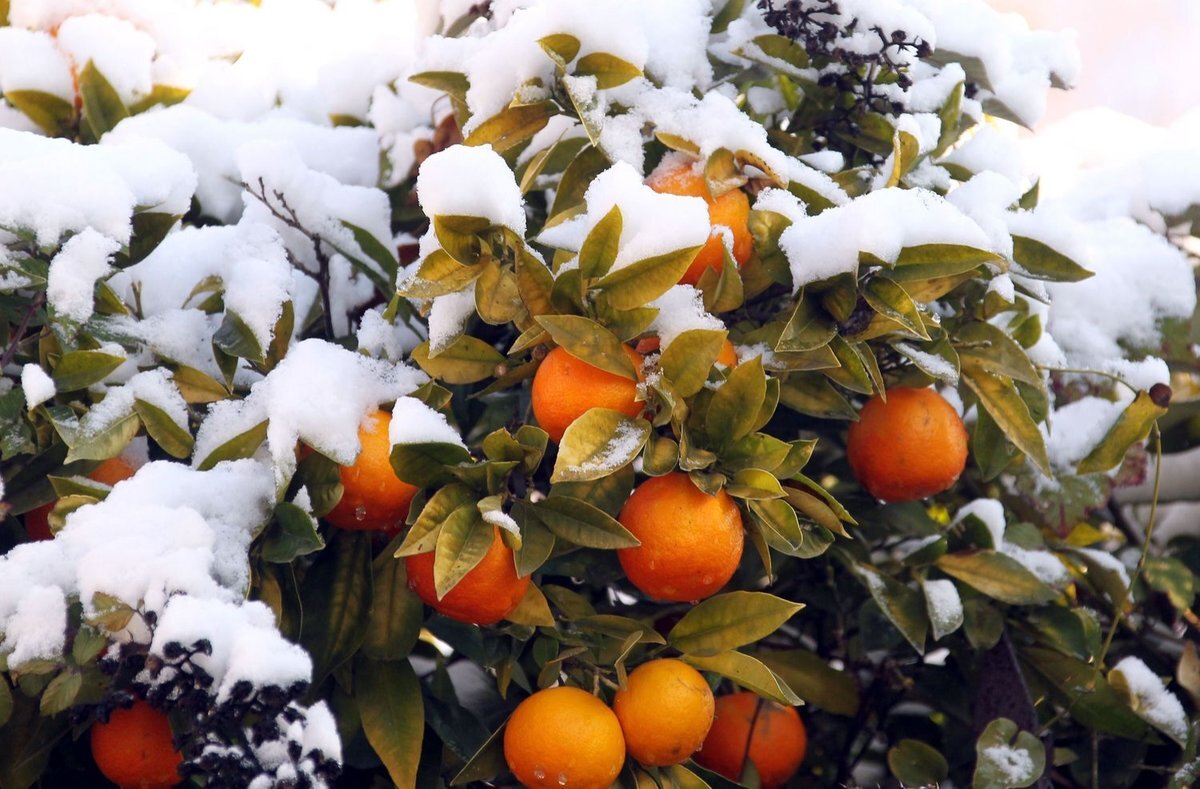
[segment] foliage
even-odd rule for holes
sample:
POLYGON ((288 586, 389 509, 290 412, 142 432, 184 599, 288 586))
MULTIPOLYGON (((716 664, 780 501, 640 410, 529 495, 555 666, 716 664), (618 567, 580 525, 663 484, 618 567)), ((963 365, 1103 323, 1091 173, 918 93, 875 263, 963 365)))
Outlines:
MULTIPOLYGON (((1091 272, 1045 240, 1006 232, 1012 252, 946 240, 907 245, 888 258, 860 249, 854 270, 800 283, 782 235, 803 215, 820 217, 871 193, 922 188, 943 196, 974 174, 942 158, 984 118, 963 108, 975 85, 963 80, 945 92, 938 140, 918 140, 896 102, 875 100, 873 83, 909 86, 908 63, 887 57, 889 47, 934 66, 928 44, 880 29, 880 55, 848 60, 840 35, 810 14, 757 38, 739 63, 717 62, 719 80, 735 88, 744 113, 789 160, 831 148, 845 157, 829 178, 778 171, 760 149, 717 147, 674 131, 642 130, 646 172, 672 153, 700 158, 711 192, 786 190, 799 214, 757 207, 750 216, 754 253, 699 280, 704 307, 722 326, 687 329, 648 355, 639 416, 596 408, 572 424, 557 447, 531 419, 530 379, 553 346, 618 376, 637 377, 623 346, 655 335, 660 304, 697 254, 693 245, 625 261, 621 205, 597 213, 587 190, 611 165, 599 131, 630 110, 580 91, 581 79, 604 92, 643 78, 639 67, 560 31, 539 41, 554 79, 519 92, 492 118, 470 116, 467 74, 427 70, 411 79, 449 95, 454 115, 439 128, 464 129, 466 146, 491 145, 524 197, 525 232, 486 216, 418 213, 411 202, 417 167, 389 191, 395 234, 423 240, 420 258, 404 269, 387 240, 353 224, 308 226, 296 196, 258 179, 244 193, 312 254, 289 261, 320 293, 309 310, 287 297, 264 337, 230 306, 219 276, 188 298, 215 323, 208 371, 147 350, 139 337, 118 331, 142 315, 101 278, 95 285, 95 312, 82 324, 47 307, 47 277, 68 237, 46 243, 23 228, 4 228, 4 371, 14 379, 0 399, 0 449, 7 507, 0 548, 27 542, 22 516, 53 501, 55 526, 110 494, 84 475, 141 437, 154 459, 187 461, 204 474, 224 462, 275 454, 268 415, 201 442, 213 404, 250 402, 252 382, 268 379, 312 337, 354 348, 351 326, 374 306, 389 324, 417 326, 425 338, 410 354, 429 380, 407 394, 446 419, 464 439, 394 442, 390 461, 398 477, 422 489, 397 537, 336 530, 323 520, 341 496, 338 447, 316 446, 275 480, 276 500, 249 547, 250 597, 271 607, 280 632, 312 656, 311 684, 241 688, 218 703, 194 658, 212 645, 171 643, 166 665, 150 647, 155 615, 114 597, 73 600, 64 657, 6 666, 0 686, 0 786, 92 776, 79 737, 93 719, 134 692, 173 712, 190 773, 216 785, 240 786, 267 768, 242 758, 305 716, 301 703, 328 702, 344 744, 343 781, 429 787, 506 779, 501 746, 504 717, 529 693, 560 682, 611 695, 642 662, 676 656, 704 673, 720 693, 737 687, 803 710, 811 745, 795 785, 840 786, 890 775, 907 784, 1031 786, 1047 771, 1066 784, 1131 785, 1140 769, 1168 776, 1196 761, 1200 663, 1178 634, 1195 641, 1200 542, 1192 535, 1160 546, 1112 501, 1116 485, 1157 474, 1163 445, 1184 442, 1166 386, 1131 393, 1109 373, 1050 369, 1036 361, 1047 283, 1077 283, 1091 272), (635 484, 680 469, 703 491, 725 490, 736 502, 751 546, 726 591, 692 605, 654 602, 625 580, 614 552, 638 543, 617 517, 635 484), (895 386, 937 386, 970 414, 971 461, 956 487, 922 503, 880 504, 858 487, 845 460, 845 429, 865 399, 895 386), (444 594, 481 561, 497 523, 531 589, 504 623, 478 628, 430 612, 407 586, 402 557, 436 549, 435 584, 444 594), (1109 430, 1068 468, 1054 462, 1045 444, 1048 415, 1085 395, 1125 404, 1109 430), (1173 680, 1190 713, 1186 737, 1164 727, 1110 667, 1129 654, 1173 680), (102 384, 130 360, 167 371, 187 410, 183 425, 156 399, 134 398, 116 415, 102 384), (341 259, 374 290, 353 316, 337 315, 329 278, 341 259), (56 384, 53 398, 27 408, 16 366, 39 365, 56 384), (470 318, 433 336, 436 305, 470 299, 470 318), (754 112, 745 95, 766 87, 784 97, 784 111, 754 112), (559 115, 579 121, 584 134, 547 140, 536 135, 559 115), (744 351, 737 367, 714 364, 726 337, 744 351), (573 222, 589 230, 578 244, 559 230, 573 222), (999 758, 1012 755, 1030 770, 1017 776, 999 758), (1131 572, 1109 557, 1132 549, 1131 572), (810 65, 836 76, 806 82, 810 65), (128 636, 135 618, 150 632, 128 636)), ((126 117, 182 98, 165 87, 129 108, 90 62, 75 107, 33 94, 4 96, 47 134, 91 144, 126 117)), ((113 272, 142 260, 179 228, 212 224, 198 207, 182 217, 140 210, 113 272)), ((695 765, 649 770, 629 760, 621 785, 729 785, 695 765)), ((310 780, 333 779, 337 768, 319 750, 306 752, 310 780)), ((1158 344, 1125 350, 1133 360, 1162 351, 1158 344)), ((717 19, 755 11, 733 0, 717 19)), ((422 152, 439 156, 454 133, 422 152)))

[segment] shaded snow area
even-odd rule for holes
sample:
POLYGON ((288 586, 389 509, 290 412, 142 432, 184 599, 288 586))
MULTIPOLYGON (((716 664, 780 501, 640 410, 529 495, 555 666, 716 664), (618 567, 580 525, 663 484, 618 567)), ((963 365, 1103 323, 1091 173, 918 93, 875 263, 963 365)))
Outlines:
POLYGON ((1109 679, 1127 692, 1134 711, 1147 722, 1170 737, 1182 746, 1188 738, 1188 718, 1179 699, 1165 688, 1163 681, 1138 657, 1129 656, 1117 663, 1110 672, 1109 679))

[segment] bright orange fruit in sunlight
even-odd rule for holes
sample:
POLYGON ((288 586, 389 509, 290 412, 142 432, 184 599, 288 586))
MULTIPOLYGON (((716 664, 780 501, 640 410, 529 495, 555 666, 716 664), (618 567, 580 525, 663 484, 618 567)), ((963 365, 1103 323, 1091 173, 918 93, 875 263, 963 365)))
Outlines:
POLYGON ((650 598, 666 601, 695 601, 712 595, 728 582, 738 567, 743 552, 744 538, 742 520, 737 506, 724 490, 712 496, 697 488, 685 472, 673 472, 660 477, 652 477, 637 487, 620 512, 619 521, 641 541, 640 546, 618 550, 618 558, 629 580, 650 598))
MULTIPOLYGON (((559 346, 548 354, 539 366, 533 380, 531 396, 533 413, 538 423, 557 444, 572 422, 592 408, 604 408, 613 409, 632 417, 641 413, 643 405, 635 400, 638 382, 598 368, 572 355, 559 346)), ((641 380, 643 357, 629 346, 623 346, 641 380)))
POLYGON ((517 607, 528 589, 530 578, 517 576, 513 552, 504 544, 498 528, 494 528, 493 542, 482 560, 469 572, 441 600, 437 598, 434 576, 435 553, 431 552, 405 557, 409 585, 423 601, 445 616, 464 622, 481 625, 489 625, 500 621, 517 607))
POLYGON ((772 789, 786 783, 797 771, 806 753, 807 737, 804 725, 795 709, 761 698, 750 692, 740 692, 720 697, 716 701, 715 719, 701 749, 694 757, 697 763, 734 781, 741 776, 747 754, 754 765, 764 789, 772 789))
POLYGON ((708 684, 700 673, 682 661, 668 658, 653 660, 643 664, 629 674, 626 688, 617 692, 613 702, 613 709, 621 725, 629 753, 645 766, 667 766, 686 762, 701 745, 712 724, 714 715, 714 697, 708 684))
POLYGON ((625 743, 617 716, 600 699, 576 687, 560 686, 536 692, 520 703, 509 719, 504 733, 504 755, 509 768, 524 786, 540 789, 608 789, 622 768, 625 756, 625 743))
MULTIPOLYGON (((661 193, 699 197, 705 200, 708 206, 710 223, 715 228, 722 225, 732 233, 732 255, 740 267, 749 259, 753 248, 753 240, 748 227, 750 208, 749 199, 741 189, 731 189, 715 199, 711 194, 703 173, 696 168, 693 159, 681 155, 666 157, 645 181, 653 190, 661 193)), ((696 284, 706 269, 711 268, 720 274, 724 264, 724 242, 720 233, 712 233, 680 281, 683 284, 696 284)))
POLYGON ((329 522, 342 529, 398 531, 407 517, 410 504, 418 489, 397 477, 390 463, 391 448, 389 434, 391 415, 383 410, 376 410, 363 421, 358 432, 361 450, 352 465, 341 467, 340 476, 343 487, 342 498, 326 517, 329 522))
POLYGON ((886 402, 877 395, 871 398, 859 413, 859 421, 849 427, 847 446, 848 461, 856 478, 871 495, 886 502, 903 502, 919 500, 946 490, 954 484, 965 467, 968 448, 968 436, 961 419, 952 406, 933 389, 897 387, 888 390, 886 402))

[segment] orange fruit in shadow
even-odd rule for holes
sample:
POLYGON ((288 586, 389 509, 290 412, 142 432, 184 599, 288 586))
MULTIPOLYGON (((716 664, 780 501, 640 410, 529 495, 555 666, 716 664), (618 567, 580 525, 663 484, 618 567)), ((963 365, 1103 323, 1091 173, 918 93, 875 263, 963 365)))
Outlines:
POLYGON ((922 499, 950 488, 964 469, 967 460, 968 438, 963 422, 952 406, 933 389, 897 387, 888 390, 886 403, 877 395, 871 398, 859 413, 859 420, 848 429, 847 458, 855 477, 872 496, 886 502, 904 502, 922 499))
POLYGON ((680 284, 696 284, 706 269, 710 268, 719 273, 723 270, 725 243, 722 232, 717 231, 718 227, 728 228, 732 235, 732 255, 739 267, 751 257, 753 240, 748 227, 750 208, 748 197, 739 189, 732 189, 715 198, 711 194, 702 171, 695 166, 695 160, 682 155, 667 156, 645 181, 655 192, 678 195, 700 197, 706 201, 713 231, 681 279, 680 284))
POLYGON ((712 595, 727 583, 738 567, 744 546, 743 525, 739 510, 729 495, 723 490, 714 495, 706 494, 694 485, 687 474, 678 471, 649 479, 636 488, 623 507, 618 520, 642 542, 638 547, 618 549, 618 559, 632 584, 651 598, 666 601, 695 601, 712 595))
POLYGON ((807 737, 804 725, 795 709, 761 698, 750 692, 740 692, 717 698, 714 721, 701 749, 695 756, 695 762, 736 782, 741 776, 747 754, 754 765, 764 789, 771 789, 786 783, 797 771, 806 753, 807 737))
POLYGON ((692 757, 703 742, 714 718, 714 697, 708 684, 700 673, 687 664, 675 659, 657 659, 643 664, 629 674, 626 689, 616 692, 612 707, 620 722, 629 754, 645 766, 667 766, 681 763, 692 757))
POLYGON ((326 515, 326 519, 336 527, 349 530, 372 530, 399 531, 407 517, 411 502, 418 489, 397 477, 390 463, 391 447, 389 433, 391 415, 383 410, 376 410, 363 421, 358 432, 361 449, 353 464, 340 469, 343 494, 337 505, 326 515))
POLYGON ((107 723, 96 722, 91 728, 90 743, 93 757, 101 772, 111 781, 124 789, 167 789, 183 780, 177 769, 182 762, 182 756, 174 747, 170 725, 167 716, 139 699, 129 709, 114 709, 107 723))
POLYGON ((470 571, 441 600, 437 598, 434 576, 435 552, 430 552, 406 557, 406 567, 409 587, 427 604, 445 616, 463 622, 480 625, 489 625, 500 621, 514 610, 522 600, 530 583, 530 577, 518 577, 512 551, 504 544, 498 528, 493 527, 493 541, 483 559, 470 571))
MULTIPOLYGON (((48 519, 55 506, 56 500, 27 511, 24 516, 25 529, 30 540, 46 540, 54 538, 48 519)), ((135 473, 135 469, 120 457, 114 457, 104 461, 88 475, 90 479, 111 486, 130 477, 135 473)))
POLYGON ((540 789, 608 789, 624 765, 625 743, 617 716, 600 699, 576 687, 560 686, 539 691, 522 701, 508 720, 504 735, 504 755, 509 768, 524 786, 540 789))
MULTIPOLYGON (((572 355, 561 347, 556 347, 542 360, 533 379, 531 395, 533 412, 538 424, 549 434, 551 441, 560 442, 569 425, 589 410, 596 407, 612 409, 632 417, 641 414, 644 405, 636 400, 638 382, 598 368, 572 355)), ((629 346, 623 346, 634 367, 640 382, 643 357, 629 346)))

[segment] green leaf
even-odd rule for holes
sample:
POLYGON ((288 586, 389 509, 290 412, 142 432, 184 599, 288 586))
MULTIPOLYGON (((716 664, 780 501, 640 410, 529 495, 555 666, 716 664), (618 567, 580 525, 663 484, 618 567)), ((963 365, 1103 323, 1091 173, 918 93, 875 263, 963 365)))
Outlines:
POLYGON ((1057 597, 1057 592, 1040 580, 1015 559, 992 550, 980 550, 964 553, 949 553, 938 558, 935 564, 942 571, 988 596, 1006 603, 1017 605, 1034 605, 1046 603, 1057 597))
POLYGON ((369 534, 336 530, 326 549, 321 551, 305 578, 301 590, 301 605, 304 612, 298 641, 313 659, 313 687, 318 686, 330 672, 337 668, 356 652, 366 636, 372 602, 371 543, 369 534))
POLYGON ((923 595, 872 567, 861 564, 854 564, 851 568, 867 588, 875 602, 886 617, 900 632, 919 654, 923 655, 926 637, 929 627, 929 622, 923 595))
POLYGON ((944 756, 936 749, 922 741, 907 738, 901 740, 887 752, 887 762, 892 775, 904 785, 921 786, 938 785, 946 779, 949 773, 949 766, 944 756))
POLYGON ((552 483, 596 480, 629 463, 640 453, 652 431, 650 423, 643 419, 629 417, 619 411, 603 408, 591 408, 568 426, 562 438, 551 479, 552 483))
POLYGON ((1094 273, 1084 268, 1070 258, 1042 242, 1023 236, 1013 235, 1013 260, 1021 268, 1023 273, 1032 278, 1062 282, 1077 282, 1091 277, 1094 273))
POLYGON ((858 686, 852 674, 832 668, 826 661, 816 654, 802 649, 783 651, 760 651, 757 657, 788 684, 802 700, 830 713, 852 718, 859 709, 860 697, 858 686))
POLYGON ((311 515, 295 504, 288 502, 278 502, 274 509, 274 525, 270 527, 262 544, 262 556, 265 561, 279 563, 288 563, 300 556, 307 555, 325 548, 325 543, 317 530, 317 523, 311 515))
POLYGON ((711 656, 757 641, 773 633, 805 606, 762 592, 737 591, 712 597, 693 607, 672 629, 668 635, 670 645, 686 655, 711 656))
POLYGON ((897 129, 893 138, 892 169, 884 187, 894 187, 899 185, 901 178, 915 166, 919 153, 919 142, 910 132, 897 129))
POLYGON ((518 577, 527 577, 548 560, 553 551, 556 541, 555 537, 538 518, 535 510, 524 500, 514 501, 509 514, 518 524, 521 530, 521 547, 514 552, 518 577))
POLYGON ((767 397, 767 380, 760 355, 743 363, 732 370, 724 384, 713 394, 705 418, 705 429, 712 446, 719 453, 755 430, 759 411, 767 397))
POLYGON ((504 724, 489 736, 485 742, 467 762, 460 772, 451 780, 450 785, 455 786, 484 781, 491 779, 508 769, 504 754, 503 743, 504 724))
POLYGON ((726 486, 725 490, 729 495, 744 499, 774 499, 783 498, 786 494, 783 488, 776 477, 770 473, 761 469, 748 468, 737 471, 732 481, 726 486))
POLYGON ((995 374, 1008 377, 1041 388, 1043 384, 1043 379, 1022 348, 1000 328, 983 321, 974 321, 961 326, 954 332, 954 346, 960 358, 995 374))
POLYGON ((168 366, 172 371, 172 379, 185 401, 190 405, 211 403, 228 398, 231 393, 224 385, 206 373, 186 365, 179 364, 168 366))
POLYGON ((796 374, 789 376, 780 386, 780 403, 793 410, 822 419, 834 419, 857 421, 859 413, 834 386, 822 374, 796 374))
POLYGON ((260 364, 264 362, 264 350, 251 330, 241 317, 231 311, 227 311, 221 325, 213 336, 213 344, 223 352, 232 357, 242 358, 252 362, 260 364))
POLYGON ((437 598, 441 600, 473 569, 477 566, 490 549, 494 538, 494 527, 484 521, 477 508, 462 507, 451 514, 443 524, 437 538, 434 568, 434 582, 437 598))
POLYGON ((127 360, 123 357, 95 350, 82 350, 65 353, 60 359, 51 376, 57 392, 69 392, 83 389, 104 379, 127 360))
POLYGON ((951 244, 926 244, 902 248, 888 277, 898 282, 907 282, 955 276, 973 271, 983 264, 1002 261, 1003 257, 994 252, 963 245, 951 244))
POLYGON ((475 509, 477 495, 465 485, 455 482, 438 489, 428 500, 406 535, 402 543, 393 554, 396 558, 430 552, 436 547, 437 535, 443 523, 455 512, 460 509, 475 509))
POLYGON ((490 144, 496 152, 502 153, 527 140, 547 125, 550 118, 559 113, 555 102, 544 101, 531 104, 527 104, 508 107, 480 124, 464 139, 464 144, 473 146, 490 144))
POLYGON ((416 787, 425 726, 424 705, 420 682, 408 661, 383 662, 361 657, 356 666, 354 699, 361 718, 363 731, 372 749, 387 769, 392 782, 398 787, 416 787))
POLYGON ((2 95, 8 103, 24 114, 46 134, 52 137, 70 137, 76 117, 74 105, 68 100, 49 93, 33 90, 15 90, 6 92, 2 95))
POLYGON ((154 84, 149 94, 145 95, 129 107, 130 115, 140 114, 156 106, 168 107, 182 102, 190 95, 191 89, 161 84, 154 84))
POLYGON ((635 480, 635 475, 632 465, 627 465, 604 477, 591 481, 558 483, 552 486, 550 494, 551 498, 564 496, 589 502, 614 518, 618 515, 633 489, 635 480))
POLYGON ((78 79, 79 92, 82 100, 83 118, 90 128, 96 140, 115 127, 120 121, 129 116, 129 112, 117 92, 90 59, 80 73, 78 79))
POLYGON ((82 673, 77 670, 68 669, 61 672, 51 679, 42 694, 40 705, 40 711, 43 716, 55 715, 68 709, 73 705, 82 687, 83 677, 82 673))
POLYGON ((598 89, 607 89, 619 86, 637 77, 642 75, 642 71, 631 63, 613 55, 601 52, 594 52, 580 58, 574 69, 576 76, 595 76, 598 89))
POLYGON ((1032 733, 1019 730, 1016 723, 1006 718, 997 718, 991 722, 980 736, 976 745, 977 760, 972 785, 975 789, 1020 789, 1030 786, 1039 779, 1047 767, 1043 743, 1032 733))
POLYGON ((767 699, 790 706, 801 704, 801 700, 785 681, 759 660, 745 653, 734 651, 729 651, 711 655, 684 655, 683 660, 701 671, 713 672, 727 678, 767 699))
POLYGON ((697 393, 704 385, 712 368, 721 352, 726 335, 724 331, 705 329, 690 329, 679 334, 662 352, 659 362, 662 371, 680 396, 689 397, 697 393))
POLYGON ((1130 447, 1146 438, 1156 420, 1167 413, 1167 409, 1155 403, 1147 392, 1139 391, 1134 400, 1123 411, 1104 437, 1077 466, 1076 473, 1081 475, 1090 473, 1105 472, 1120 465, 1130 447))
POLYGON ((464 334, 436 355, 430 354, 429 342, 423 342, 412 351, 411 357, 426 373, 444 383, 451 384, 466 384, 478 382, 494 375, 497 366, 505 361, 505 357, 485 341, 464 334))
MULTIPOLYGON (((728 2, 724 3, 721 9, 713 18, 711 29, 712 34, 724 33, 731 22, 739 18, 741 13, 744 8, 746 0, 728 0, 728 2)), ((691 786, 686 789, 694 789, 691 786)))
POLYGON ((630 548, 640 545, 640 541, 611 516, 587 502, 564 496, 551 496, 532 506, 539 520, 557 537, 573 544, 591 548, 608 549, 630 548))
POLYGON ((530 583, 517 607, 504 618, 515 624, 531 627, 556 627, 557 623, 549 607, 547 600, 537 585, 530 583))
POLYGON ((579 39, 572 35, 565 33, 559 33, 546 36, 538 40, 539 45, 560 67, 565 69, 566 65, 573 61, 578 54, 581 45, 579 39))
POLYGON ((807 299, 801 294, 794 311, 775 345, 775 350, 782 352, 795 352, 812 350, 827 345, 837 334, 836 326, 811 299, 807 299))
POLYGON ((142 211, 134 214, 131 221, 132 227, 132 236, 128 246, 127 260, 129 264, 140 262, 154 250, 177 224, 182 216, 152 211, 142 211))
POLYGON ((81 431, 73 437, 73 442, 64 462, 69 463, 79 460, 104 460, 115 456, 123 450, 136 435, 140 425, 140 421, 136 414, 132 412, 118 419, 97 432, 85 434, 81 431))
POLYGON ((1024 648, 1020 654, 1036 672, 1048 681, 1058 701, 1070 709, 1072 719, 1081 726, 1128 739, 1139 740, 1146 735, 1148 728, 1146 723, 1131 710, 1119 692, 1114 689, 1102 675, 1097 677, 1094 665, 1051 650, 1036 648, 1024 648))
POLYGON ((1052 476, 1049 460, 1042 435, 1032 417, 1028 405, 1022 398, 1010 378, 995 375, 972 361, 965 359, 962 371, 964 381, 978 398, 981 405, 1013 444, 1030 458, 1045 475, 1052 476))
POLYGON ((14 704, 12 693, 7 680, 0 678, 0 727, 3 727, 10 719, 12 715, 14 704))
POLYGON ((918 306, 900 284, 884 276, 876 275, 867 281, 861 291, 861 295, 876 312, 897 323, 910 333, 923 340, 930 340, 922 320, 918 306))
POLYGON ((409 655, 417 641, 423 618, 423 602, 408 586, 404 562, 395 559, 388 551, 384 551, 373 561, 373 595, 367 634, 362 645, 362 654, 373 660, 401 660, 409 655))
POLYGON ((679 282, 702 247, 697 246, 678 250, 638 261, 610 273, 595 282, 593 287, 602 292, 610 305, 616 309, 631 309, 642 306, 656 299, 679 282))
POLYGON ((634 365, 626 346, 612 332, 589 318, 572 315, 542 315, 535 319, 550 333, 554 341, 576 358, 602 370, 632 380, 638 380, 634 365))
POLYGON ((806 553, 805 547, 806 533, 800 525, 794 509, 784 500, 753 500, 749 502, 752 528, 760 528, 762 537, 770 547, 784 554, 795 556, 806 553))
POLYGON ((444 92, 464 103, 469 89, 469 82, 467 76, 463 73, 447 71, 428 71, 415 74, 407 78, 412 82, 436 90, 444 92))
POLYGON ((1195 597, 1197 579, 1188 566, 1176 557, 1147 556, 1143 572, 1143 578, 1154 589, 1166 595, 1173 606, 1181 612, 1189 610, 1195 597))
MULTIPOLYGON (((381 294, 390 294, 392 284, 396 278, 398 263, 392 251, 367 230, 343 219, 340 224, 352 233, 355 242, 361 250, 378 268, 382 273, 382 279, 377 271, 363 265, 353 265, 356 269, 368 276, 381 294)), ((357 260, 352 256, 345 256, 353 264, 358 264, 357 260)))
POLYGON ((134 400, 134 409, 151 438, 165 451, 174 458, 185 459, 191 454, 194 444, 194 440, 190 432, 176 423, 166 412, 157 406, 139 398, 134 400))
POLYGON ((253 456, 266 438, 269 422, 266 419, 248 430, 228 440, 209 453, 197 466, 198 470, 203 471, 210 470, 222 461, 247 458, 253 456))
POLYGON ((584 240, 578 255, 579 269, 585 280, 601 277, 608 273, 617 257, 623 226, 623 221, 619 206, 615 206, 595 225, 584 240))

